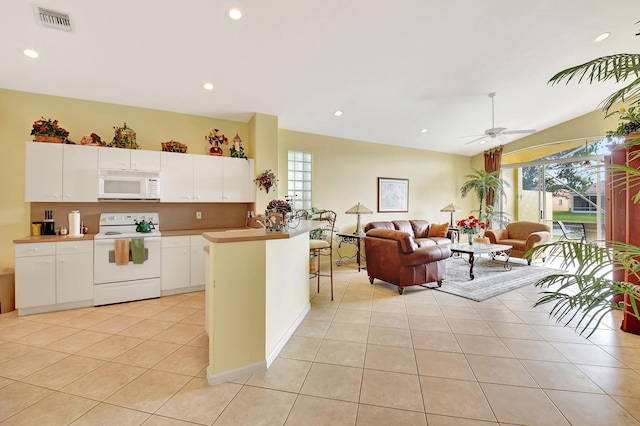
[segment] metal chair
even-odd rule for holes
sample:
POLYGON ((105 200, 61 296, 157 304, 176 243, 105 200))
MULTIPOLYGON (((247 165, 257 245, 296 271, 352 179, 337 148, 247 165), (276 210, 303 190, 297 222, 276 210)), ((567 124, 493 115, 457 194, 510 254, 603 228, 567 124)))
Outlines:
POLYGON ((576 223, 569 226, 569 227, 560 220, 554 222, 556 222, 562 233, 560 240, 586 242, 586 233, 584 223, 576 223))
POLYGON ((329 260, 330 270, 329 274, 321 274, 320 269, 320 263, 318 258, 318 268, 316 272, 318 280, 317 287, 320 292, 320 276, 330 277, 331 289, 331 300, 333 300, 333 270, 332 249, 333 237, 336 219, 337 216, 335 212, 330 210, 323 210, 318 213, 318 218, 314 220, 326 221, 327 225, 311 232, 310 247, 310 255, 314 257, 324 255, 324 256, 329 255, 329 260))

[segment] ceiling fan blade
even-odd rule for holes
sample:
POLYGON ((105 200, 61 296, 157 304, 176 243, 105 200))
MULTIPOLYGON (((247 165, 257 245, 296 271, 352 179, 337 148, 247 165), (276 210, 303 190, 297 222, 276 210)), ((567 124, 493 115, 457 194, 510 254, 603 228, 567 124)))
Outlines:
POLYGON ((465 145, 468 145, 473 143, 476 142, 480 141, 489 137, 491 136, 485 134, 481 137, 477 138, 465 143, 465 145))
POLYGON ((488 136, 485 134, 473 134, 471 135, 460 136, 457 138, 468 138, 473 137, 488 136))
POLYGON ((503 134, 529 134, 534 133, 538 130, 534 129, 525 129, 523 130, 515 130, 505 131, 501 133, 503 134))

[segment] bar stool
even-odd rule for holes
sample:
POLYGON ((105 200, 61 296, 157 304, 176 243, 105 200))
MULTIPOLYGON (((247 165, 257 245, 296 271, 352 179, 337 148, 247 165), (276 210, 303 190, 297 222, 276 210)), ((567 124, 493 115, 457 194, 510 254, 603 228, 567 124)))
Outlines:
POLYGON ((319 213, 318 220, 327 222, 326 226, 324 226, 311 234, 315 238, 311 238, 309 243, 310 249, 310 253, 313 257, 320 256, 329 256, 330 264, 330 270, 329 274, 321 274, 320 269, 320 262, 318 258, 318 266, 316 274, 318 279, 317 286, 319 294, 320 288, 320 276, 330 277, 331 291, 331 300, 333 300, 333 269, 332 250, 333 236, 337 214, 335 212, 330 210, 324 210, 319 213))

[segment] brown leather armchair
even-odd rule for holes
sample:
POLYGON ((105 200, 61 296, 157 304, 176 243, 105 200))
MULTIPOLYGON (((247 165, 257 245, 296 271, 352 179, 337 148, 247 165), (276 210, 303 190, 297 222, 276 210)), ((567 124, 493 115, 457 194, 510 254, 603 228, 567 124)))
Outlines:
MULTIPOLYGON (((511 257, 525 258, 530 266, 532 258, 525 255, 532 248, 536 246, 548 243, 551 239, 551 228, 547 225, 538 222, 520 221, 508 224, 505 229, 493 229, 485 232, 485 237, 488 237, 491 244, 503 244, 512 246, 511 257)), ((539 252, 536 257, 545 260, 546 254, 543 252, 539 252)))
POLYGON ((433 245, 420 248, 409 233, 395 230, 375 228, 368 231, 365 237, 365 248, 367 255, 367 269, 370 282, 373 284, 375 278, 397 285, 399 294, 403 294, 405 286, 422 285, 431 282, 437 282, 438 286, 442 286, 442 281, 445 277, 446 261, 451 255, 449 245, 433 245))

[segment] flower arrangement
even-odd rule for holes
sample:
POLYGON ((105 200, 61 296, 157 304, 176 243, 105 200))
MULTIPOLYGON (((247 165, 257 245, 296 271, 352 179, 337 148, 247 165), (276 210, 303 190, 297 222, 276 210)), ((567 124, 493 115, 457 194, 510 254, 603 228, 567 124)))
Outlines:
POLYGON ((218 156, 222 156, 223 152, 222 148, 219 146, 224 144, 228 144, 228 138, 223 134, 218 134, 219 129, 215 129, 212 131, 210 131, 208 136, 205 136, 205 140, 209 141, 209 144, 214 145, 210 149, 210 155, 218 156))
POLYGON ((260 190, 265 189, 266 193, 269 193, 269 189, 277 186, 277 179, 275 174, 269 169, 261 173, 254 181, 258 186, 260 190))
POLYGON ((42 116, 41 119, 34 121, 32 126, 32 130, 30 134, 36 136, 52 136, 59 137, 64 140, 68 137, 69 133, 67 130, 59 126, 58 120, 46 119, 42 116))
POLYGON ((280 213, 285 214, 292 211, 292 207, 291 206, 287 201, 278 199, 274 199, 268 203, 267 208, 268 211, 274 211, 280 213))
POLYGON ((465 219, 463 219, 457 222, 457 226, 460 233, 465 234, 472 234, 470 235, 481 233, 485 228, 485 223, 480 221, 472 215, 465 219))
POLYGON ((616 111, 607 114, 606 117, 618 115, 619 122, 618 127, 614 130, 607 132, 607 136, 625 136, 631 133, 640 131, 640 109, 637 108, 640 106, 640 100, 634 103, 633 105, 628 108, 623 107, 616 111))

